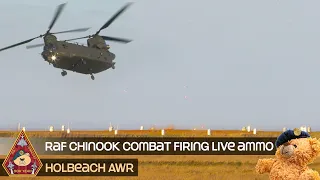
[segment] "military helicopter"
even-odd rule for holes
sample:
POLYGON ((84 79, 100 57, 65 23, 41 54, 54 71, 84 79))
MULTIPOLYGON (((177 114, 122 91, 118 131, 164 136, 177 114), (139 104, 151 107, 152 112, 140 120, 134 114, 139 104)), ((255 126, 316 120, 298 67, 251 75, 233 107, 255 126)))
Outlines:
POLYGON ((99 35, 100 31, 106 28, 121 14, 133 3, 128 3, 124 6, 107 21, 95 34, 78 38, 71 39, 62 41, 57 40, 56 36, 53 34, 58 34, 72 32, 81 32, 86 31, 91 28, 83 28, 53 33, 49 33, 56 21, 60 15, 66 4, 66 3, 58 5, 56 12, 47 32, 44 34, 22 42, 0 49, 1 51, 31 42, 33 40, 39 38, 44 38, 44 44, 39 44, 27 46, 27 49, 44 46, 41 54, 44 60, 51 64, 56 68, 62 69, 61 76, 67 76, 67 70, 83 74, 90 74, 93 81, 95 78, 93 74, 99 73, 106 70, 110 68, 115 69, 115 62, 113 62, 115 55, 109 51, 110 46, 106 44, 105 40, 127 43, 131 42, 131 40, 113 37, 99 35), (87 46, 81 45, 77 43, 72 43, 66 42, 85 38, 87 38, 87 46))

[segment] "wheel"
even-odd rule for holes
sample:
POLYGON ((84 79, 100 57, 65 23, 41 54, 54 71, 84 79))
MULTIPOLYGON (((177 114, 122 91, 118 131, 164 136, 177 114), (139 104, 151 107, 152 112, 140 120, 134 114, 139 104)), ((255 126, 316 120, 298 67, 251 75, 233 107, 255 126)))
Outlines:
POLYGON ((62 71, 61 74, 62 76, 66 76, 67 74, 67 72, 66 71, 62 71))
POLYGON ((92 74, 91 76, 91 79, 94 80, 95 80, 95 78, 92 74))

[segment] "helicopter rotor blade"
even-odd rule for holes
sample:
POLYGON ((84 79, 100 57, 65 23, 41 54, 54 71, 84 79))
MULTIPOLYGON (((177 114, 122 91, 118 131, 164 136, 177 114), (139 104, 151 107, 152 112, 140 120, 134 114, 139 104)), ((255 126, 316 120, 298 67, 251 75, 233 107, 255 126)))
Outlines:
POLYGON ((28 49, 39 47, 46 45, 42 43, 42 44, 29 45, 25 47, 28 49))
MULTIPOLYGON (((50 34, 59 34, 63 33, 76 32, 81 32, 86 31, 91 28, 78 28, 80 29, 76 29, 64 31, 52 33, 50 34)), ((39 44, 38 44, 26 46, 27 49, 35 48, 36 47, 40 47, 46 45, 43 43, 39 44)))
POLYGON ((104 40, 115 41, 115 42, 128 43, 132 41, 132 40, 121 38, 106 36, 101 36, 104 40))
POLYGON ((80 39, 89 38, 92 36, 86 36, 82 37, 76 38, 65 40, 63 41, 71 41, 80 39))
POLYGON ((80 28, 71 30, 63 31, 52 33, 50 34, 59 34, 63 33, 76 32, 84 32, 90 29, 91 28, 80 28))
POLYGON ((112 23, 113 23, 114 20, 118 17, 132 4, 134 3, 128 3, 124 6, 116 13, 100 28, 96 33, 95 35, 97 35, 101 32, 100 31, 106 28, 112 23))
POLYGON ((39 36, 28 40, 23 41, 19 43, 17 43, 13 45, 0 49, 0 51, 1 51, 11 48, 24 44, 28 43, 35 39, 39 38, 39 36))
POLYGON ((49 26, 49 29, 48 29, 46 34, 48 34, 56 22, 56 21, 59 17, 64 8, 66 4, 67 3, 62 3, 64 4, 60 4, 57 8, 53 18, 49 26))

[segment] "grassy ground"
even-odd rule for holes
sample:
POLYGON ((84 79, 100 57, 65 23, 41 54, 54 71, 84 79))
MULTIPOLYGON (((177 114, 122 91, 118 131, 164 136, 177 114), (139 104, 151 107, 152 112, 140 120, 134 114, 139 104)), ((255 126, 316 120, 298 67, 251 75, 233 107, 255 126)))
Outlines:
MULTIPOLYGON (((252 180, 256 179, 263 180, 268 180, 268 175, 259 175, 254 172, 254 166, 259 158, 274 157, 272 156, 219 156, 215 155, 205 156, 187 156, 183 155, 177 156, 165 156, 159 155, 145 156, 94 156, 94 158, 139 158, 139 177, 56 177, 37 177, 32 179, 72 179, 76 180, 93 179, 108 179, 115 180, 130 179, 135 180, 140 179, 165 180, 169 179, 180 180, 197 180, 201 179, 220 180, 236 179, 247 180, 252 180)), ((52 137, 71 136, 114 136, 113 132, 99 131, 81 131, 76 132, 72 132, 69 134, 65 134, 61 132, 55 132, 51 133, 47 132, 27 132, 28 137, 40 136, 43 137, 48 136, 52 137)), ((276 137, 282 132, 258 132, 257 136, 247 132, 235 131, 217 131, 213 130, 211 135, 215 137, 246 137, 253 136, 276 137)), ((200 137, 207 136, 205 131, 171 130, 165 134, 168 136, 200 137)), ((145 131, 119 131, 118 136, 158 136, 161 134, 160 130, 150 130, 145 131)), ((320 157, 310 167, 320 172, 320 157)), ((89 157, 92 158, 92 156, 55 156, 54 158, 85 158, 89 157)), ((16 136, 17 133, 7 132, 0 132, 0 136, 16 136)), ((320 132, 315 132, 310 135, 319 138, 320 136, 320 132)), ((52 156, 40 156, 40 158, 53 158, 52 156)), ((2 179, 7 179, 3 177, 2 179)))
MULTIPOLYGON (((89 179, 111 179, 118 180, 133 179, 131 180, 144 179, 160 180, 167 179, 183 180, 214 179, 220 180, 229 179, 241 179, 245 180, 260 179, 268 179, 267 175, 259 175, 254 172, 254 167, 258 158, 266 157, 268 156, 160 156, 154 155, 150 156, 94 156, 94 158, 139 158, 139 177, 102 177, 98 178, 80 177, 37 177, 33 179, 72 179, 76 180, 89 179)), ((92 156, 72 156, 64 156, 54 157, 58 159, 77 158, 92 158, 92 156)), ((52 156, 40 156, 40 158, 52 158, 52 156)), ((317 164, 320 171, 320 160, 317 164)))
MULTIPOLYGON (((44 131, 26 131, 28 137, 105 137, 124 136, 129 137, 127 136, 144 137, 154 137, 161 136, 161 130, 118 130, 118 134, 116 136, 112 130, 112 132, 106 131, 72 131, 69 135, 65 132, 57 131, 52 132, 44 131)), ((251 132, 242 131, 238 130, 211 130, 211 137, 276 137, 282 132, 276 131, 258 131, 255 135, 251 132)), ((165 136, 170 137, 208 137, 207 130, 165 130, 165 136)), ((0 137, 16 137, 19 132, 9 131, 0 131, 0 137)), ((310 134, 313 136, 320 137, 320 132, 314 132, 310 134)))

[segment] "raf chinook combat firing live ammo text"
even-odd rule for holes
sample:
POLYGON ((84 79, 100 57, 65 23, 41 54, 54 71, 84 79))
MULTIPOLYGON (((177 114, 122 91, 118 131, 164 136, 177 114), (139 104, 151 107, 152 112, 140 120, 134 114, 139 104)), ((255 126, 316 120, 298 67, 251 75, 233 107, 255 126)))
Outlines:
POLYGON ((115 62, 112 61, 115 59, 115 54, 109 51, 110 46, 106 44, 106 40, 118 42, 125 43, 131 42, 131 40, 113 37, 99 35, 100 31, 106 28, 121 14, 133 3, 128 3, 123 7, 106 22, 95 34, 78 38, 71 39, 60 41, 53 34, 57 34, 73 32, 81 32, 86 31, 90 28, 83 28, 53 33, 49 33, 67 3, 63 4, 59 5, 57 9, 53 19, 46 33, 37 37, 28 40, 0 49, 1 51, 31 42, 33 40, 39 38, 44 38, 44 44, 40 44, 27 46, 27 49, 31 48, 44 46, 41 54, 44 60, 51 64, 56 68, 62 69, 61 75, 63 76, 67 75, 66 69, 67 70, 83 74, 90 74, 93 81, 94 79, 93 74, 99 73, 106 70, 110 68, 115 69, 115 62), (74 40, 82 39, 87 37, 87 46, 85 46, 66 42, 74 40))

